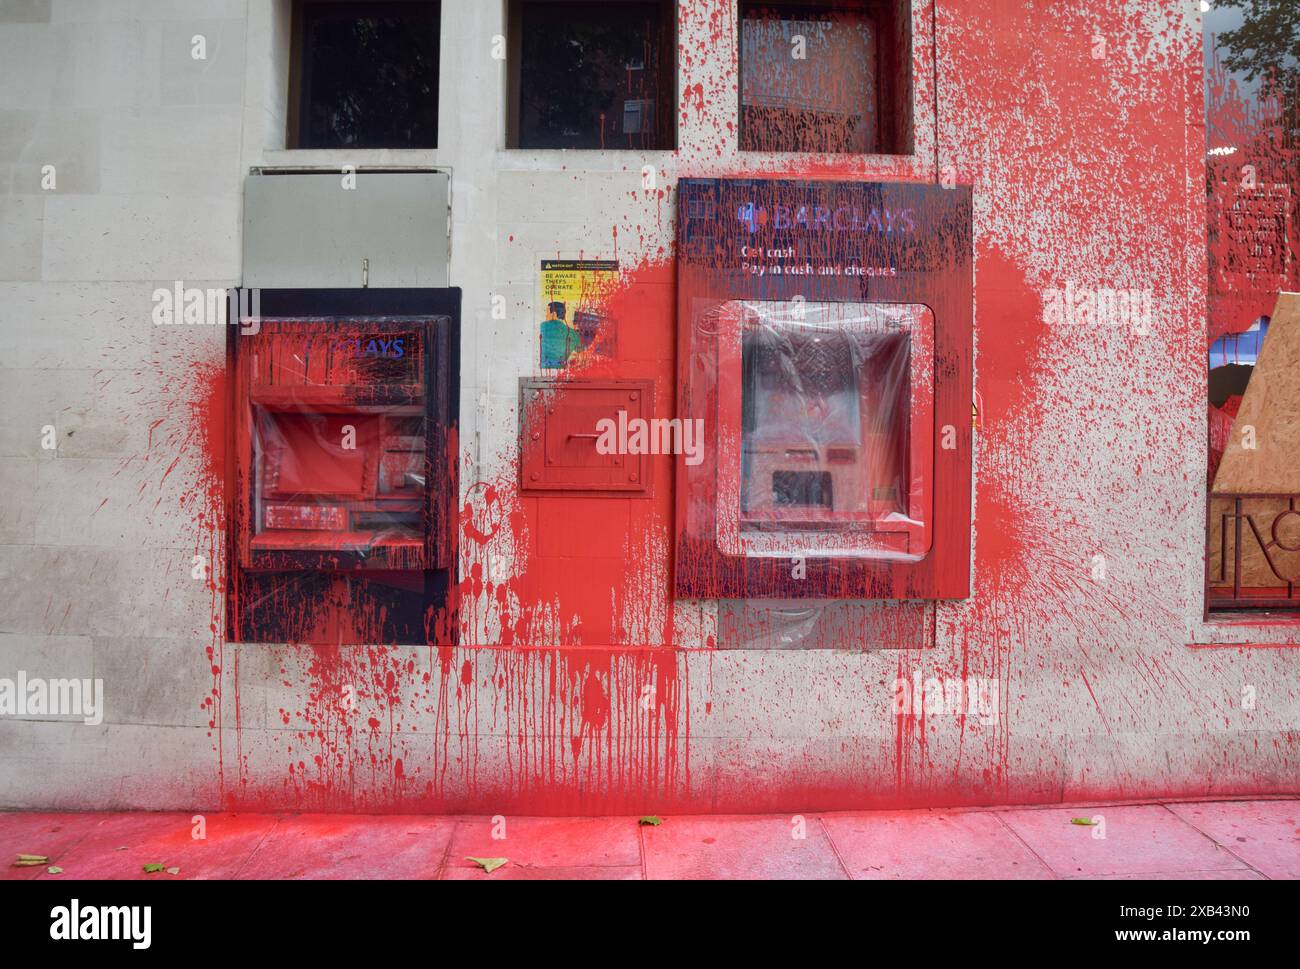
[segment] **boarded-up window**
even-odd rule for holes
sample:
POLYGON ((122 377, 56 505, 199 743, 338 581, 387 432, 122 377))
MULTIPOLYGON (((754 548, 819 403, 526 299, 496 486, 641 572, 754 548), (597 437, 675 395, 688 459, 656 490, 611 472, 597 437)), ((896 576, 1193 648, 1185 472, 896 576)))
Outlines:
POLYGON ((1279 298, 1258 354, 1258 358, 1229 428, 1222 433, 1223 450, 1212 480, 1208 517, 1208 596, 1210 609, 1300 609, 1300 463, 1295 456, 1300 453, 1300 295, 1283 293, 1279 298))

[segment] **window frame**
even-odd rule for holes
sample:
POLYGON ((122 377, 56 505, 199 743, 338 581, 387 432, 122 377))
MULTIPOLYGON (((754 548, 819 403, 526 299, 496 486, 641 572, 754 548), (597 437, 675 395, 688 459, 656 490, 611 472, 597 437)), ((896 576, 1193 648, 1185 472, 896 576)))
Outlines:
POLYGON ((321 151, 362 150, 435 150, 440 140, 441 116, 439 106, 442 84, 442 0, 292 0, 289 27, 289 81, 287 94, 285 144, 286 150, 321 151), (342 9, 388 11, 408 10, 420 7, 433 7, 438 31, 437 60, 434 66, 433 88, 434 136, 432 145, 379 145, 349 146, 304 144, 302 126, 307 111, 311 77, 310 66, 305 63, 305 37, 309 14, 331 6, 342 9))
POLYGON ((913 111, 911 4, 908 0, 736 0, 736 128, 737 150, 742 155, 826 155, 844 157, 909 156, 916 151, 913 111), (876 150, 866 152, 811 150, 797 147, 775 148, 749 148, 745 146, 744 95, 744 23, 748 15, 762 11, 774 12, 786 19, 798 14, 809 19, 838 12, 859 13, 870 20, 876 32, 876 150))
POLYGON ((506 0, 506 22, 507 56, 504 148, 510 151, 638 152, 669 152, 677 150, 679 144, 677 116, 680 82, 677 49, 679 33, 679 0, 506 0), (546 147, 521 144, 523 11, 526 6, 588 6, 599 9, 636 2, 654 2, 663 8, 666 32, 665 41, 660 45, 658 69, 658 99, 661 106, 656 112, 656 130, 657 142, 654 146, 629 148, 624 146, 588 147, 546 147))

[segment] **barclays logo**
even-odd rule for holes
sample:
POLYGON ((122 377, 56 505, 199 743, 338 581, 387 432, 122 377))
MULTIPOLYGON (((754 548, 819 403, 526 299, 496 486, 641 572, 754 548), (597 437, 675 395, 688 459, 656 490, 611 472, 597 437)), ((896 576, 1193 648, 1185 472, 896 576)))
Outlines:
POLYGON ((777 230, 795 230, 891 234, 896 233, 914 233, 916 229, 914 210, 910 208, 897 209, 886 207, 863 208, 856 206, 841 206, 834 208, 815 205, 788 206, 776 205, 770 210, 751 201, 738 206, 737 217, 751 235, 770 225, 777 230))
POLYGON ((395 338, 386 340, 378 337, 351 340, 335 344, 336 351, 351 355, 358 358, 367 357, 374 357, 390 359, 401 359, 405 355, 404 338, 395 338))

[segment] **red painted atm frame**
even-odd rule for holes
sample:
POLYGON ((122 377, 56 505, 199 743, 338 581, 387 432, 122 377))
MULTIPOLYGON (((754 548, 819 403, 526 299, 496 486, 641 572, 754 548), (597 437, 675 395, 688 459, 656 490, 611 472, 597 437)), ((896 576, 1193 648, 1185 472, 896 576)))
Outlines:
POLYGON ((676 468, 675 594, 684 598, 812 598, 913 599, 965 598, 970 594, 973 362, 972 196, 969 186, 946 188, 931 184, 794 181, 770 179, 686 179, 678 185, 678 417, 704 421, 706 448, 703 462, 692 468, 679 456, 676 468), (928 484, 933 524, 929 551, 917 561, 842 555, 805 558, 802 578, 789 559, 728 555, 718 546, 718 335, 697 324, 710 307, 734 300, 794 300, 797 296, 809 302, 923 304, 933 313, 934 390, 931 428, 926 429, 933 444, 932 480, 928 484), (814 272, 791 276, 754 275, 752 254, 791 248, 814 272), (863 273, 818 275, 821 266, 860 267, 863 273))

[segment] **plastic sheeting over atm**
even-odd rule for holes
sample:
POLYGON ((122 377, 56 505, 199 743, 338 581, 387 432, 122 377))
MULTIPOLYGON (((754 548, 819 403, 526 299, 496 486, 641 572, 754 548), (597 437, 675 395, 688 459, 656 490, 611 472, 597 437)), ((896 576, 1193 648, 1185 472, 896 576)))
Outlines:
POLYGON ((242 355, 238 425, 247 435, 243 563, 248 568, 347 568, 417 570, 432 566, 428 524, 429 432, 427 411, 428 325, 418 321, 370 317, 361 322, 343 319, 265 320, 252 350, 242 355))
POLYGON ((718 399, 718 545, 726 554, 804 559, 828 554, 918 560, 928 551, 933 393, 933 316, 925 306, 836 302, 734 300, 703 311, 701 325, 716 328, 718 345, 715 393, 718 399))

